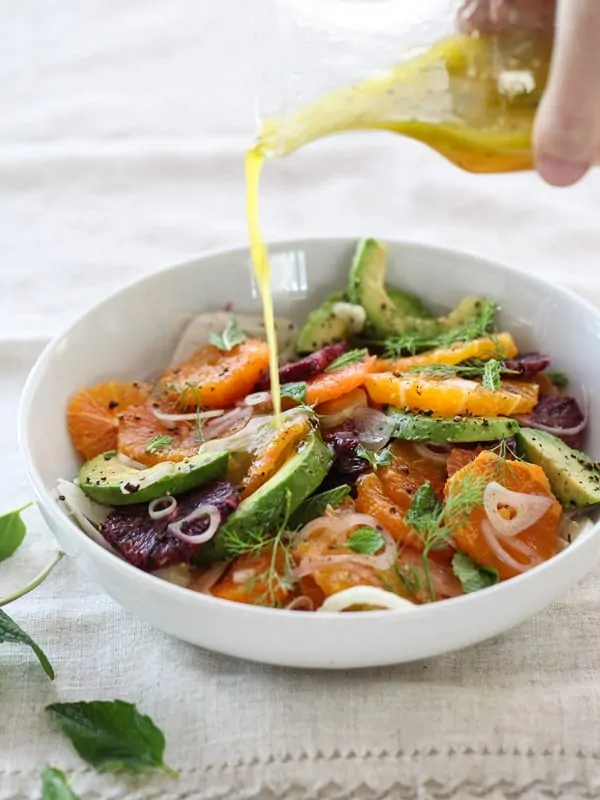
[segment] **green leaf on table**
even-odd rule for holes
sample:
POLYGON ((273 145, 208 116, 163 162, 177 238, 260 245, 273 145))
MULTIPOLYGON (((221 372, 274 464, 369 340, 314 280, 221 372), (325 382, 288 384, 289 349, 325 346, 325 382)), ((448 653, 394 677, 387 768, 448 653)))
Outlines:
POLYGON ((376 553, 385 546, 386 542, 382 534, 378 531, 372 528, 366 526, 360 528, 353 532, 346 542, 348 548, 361 555, 372 555, 376 553))
POLYGON ((298 403, 305 404, 307 395, 307 382, 289 382, 280 386, 280 394, 281 398, 289 398, 298 403))
POLYGON ((246 336, 240 327, 235 316, 232 315, 225 329, 220 333, 213 333, 209 334, 209 342, 222 351, 227 352, 231 351, 234 347, 242 343, 246 340, 246 336))
POLYGON ((68 783, 65 774, 56 768, 46 765, 42 772, 42 796, 41 800, 78 800, 77 795, 73 792, 68 783))
POLYGON ((30 507, 32 504, 31 502, 13 511, 3 514, 0 518, 0 562, 4 561, 14 554, 25 538, 26 532, 26 527, 21 517, 21 512, 30 507))
POLYGON ((339 506, 348 495, 351 490, 349 485, 341 485, 330 490, 317 494, 311 496, 304 500, 301 504, 291 516, 289 522, 289 526, 290 530, 297 530, 317 518, 324 514, 328 506, 335 508, 339 506))
POLYGON ((454 556, 452 562, 452 568, 455 575, 459 580, 463 589, 467 593, 469 593, 485 589, 499 582, 499 576, 498 571, 492 568, 478 566, 469 556, 458 551, 454 556))
POLYGON ((116 772, 126 771, 143 772, 152 769, 161 769, 174 778, 177 774, 163 763, 165 740, 162 732, 154 723, 150 717, 139 713, 134 705, 120 700, 87 702, 55 703, 46 707, 64 733, 71 741, 81 758, 99 771, 116 772))
POLYGON ((32 649, 49 678, 53 680, 55 675, 53 668, 42 650, 25 631, 20 628, 5 612, 0 609, 0 644, 7 642, 13 643, 24 644, 32 649))

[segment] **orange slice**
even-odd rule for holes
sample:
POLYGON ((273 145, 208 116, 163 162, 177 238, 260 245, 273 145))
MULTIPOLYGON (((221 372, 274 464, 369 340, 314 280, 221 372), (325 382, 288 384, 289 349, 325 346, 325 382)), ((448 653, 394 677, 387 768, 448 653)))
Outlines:
MULTIPOLYGON (((446 498, 451 494, 456 496, 466 479, 483 478, 485 482, 495 481, 510 490, 521 493, 546 497, 551 500, 548 509, 538 521, 514 537, 502 537, 502 547, 514 561, 527 567, 532 564, 531 555, 524 551, 523 545, 542 561, 555 555, 558 525, 562 514, 562 508, 552 493, 549 482, 543 470, 538 466, 519 461, 505 461, 491 451, 483 451, 477 458, 454 474, 448 481, 445 492, 446 498)), ((498 556, 490 546, 482 528, 484 524, 490 525, 482 503, 454 521, 449 517, 447 523, 453 532, 456 547, 464 552, 480 565, 497 569, 502 580, 518 575, 521 570, 508 564, 498 556)), ((507 507, 506 514, 511 513, 507 507)))
POLYGON ((293 419, 290 423, 279 428, 258 453, 242 483, 243 489, 242 498, 246 498, 257 490, 271 478, 296 451, 299 445, 306 437, 312 428, 307 416, 301 416, 293 419))
POLYGON ((505 416, 529 413, 538 402, 539 388, 537 384, 512 381, 503 381, 499 389, 495 391, 484 388, 481 383, 460 378, 449 378, 444 380, 426 379, 418 376, 400 375, 396 373, 369 374, 365 378, 365 385, 370 398, 375 402, 386 404, 415 411, 431 411, 442 416, 451 417, 458 415, 505 416))
POLYGON ((161 384, 168 400, 177 402, 182 409, 202 407, 212 409, 229 407, 250 393, 268 366, 268 347, 266 343, 258 340, 247 340, 227 352, 223 352, 213 345, 209 344, 199 349, 186 361, 174 368, 169 368, 161 379, 161 384))
POLYGON ((119 423, 117 449, 121 453, 145 465, 150 466, 163 461, 181 461, 196 454, 201 443, 201 430, 196 422, 179 422, 170 426, 158 420, 152 411, 152 407, 149 403, 145 405, 129 407, 122 415, 119 423))
POLYGON ((145 402, 149 393, 148 387, 140 383, 132 382, 111 381, 80 390, 69 401, 67 411, 67 421, 69 433, 76 448, 87 460, 100 454, 117 448, 117 437, 119 424, 118 417, 131 405, 145 402))
POLYGON ((519 353, 515 341, 510 333, 504 332, 491 337, 480 338, 466 342, 458 342, 447 347, 428 351, 418 355, 399 359, 393 363, 390 371, 403 372, 418 367, 436 364, 455 365, 470 359, 478 359, 485 360, 493 358, 513 358, 519 353))
POLYGON ((366 358, 362 361, 337 370, 321 373, 308 381, 307 390, 307 404, 313 406, 332 401, 341 397, 364 385, 366 377, 372 369, 376 360, 374 356, 366 358))
POLYGON ((271 545, 258 554, 240 556, 234 560, 226 573, 210 591, 214 596, 240 603, 268 606, 282 606, 292 598, 293 594, 286 572, 290 565, 283 549, 279 547, 275 556, 271 545))
POLYGON ((410 506, 413 497, 420 486, 429 481, 438 495, 442 495, 446 479, 445 465, 424 458, 413 443, 397 441, 391 447, 394 461, 391 466, 379 469, 376 473, 369 473, 358 479, 356 507, 359 512, 372 515, 399 542, 410 545, 419 550, 423 549, 422 541, 412 528, 405 522, 404 517, 410 506))

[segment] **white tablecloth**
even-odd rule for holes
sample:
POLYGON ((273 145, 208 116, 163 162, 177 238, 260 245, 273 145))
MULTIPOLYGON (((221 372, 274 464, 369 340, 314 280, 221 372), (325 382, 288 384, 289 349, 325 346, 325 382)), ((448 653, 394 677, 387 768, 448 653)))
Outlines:
MULTIPOLYGON (((500 640, 426 663, 343 675, 288 671, 241 663, 170 640, 127 615, 64 561, 46 585, 7 609, 46 650, 58 673, 51 684, 27 650, 5 645, 0 648, 0 800, 39 797, 39 770, 48 761, 71 775, 82 798, 162 798, 166 800, 364 800, 405 798, 600 797, 600 630, 600 575, 596 574, 545 613, 500 640), (133 783, 90 772, 44 716, 43 705, 56 700, 117 698, 135 702, 166 731, 168 762, 182 770, 179 782, 156 776, 133 783)), ((29 495, 16 445, 15 423, 19 389, 41 343, 99 298, 139 276, 214 246, 245 242, 242 153, 253 133, 250 0, 85 0, 0 0, 0 94, 3 99, 0 125, 0 508, 12 508, 29 495)), ((475 251, 545 275, 600 303, 599 174, 570 191, 552 191, 531 175, 479 178, 463 174, 420 146, 382 133, 324 142, 268 169, 264 185, 264 228, 269 237, 339 234, 404 237, 475 251)), ((46 561, 54 545, 33 510, 29 512, 30 536, 18 556, 0 567, 0 594, 22 582, 46 561)))

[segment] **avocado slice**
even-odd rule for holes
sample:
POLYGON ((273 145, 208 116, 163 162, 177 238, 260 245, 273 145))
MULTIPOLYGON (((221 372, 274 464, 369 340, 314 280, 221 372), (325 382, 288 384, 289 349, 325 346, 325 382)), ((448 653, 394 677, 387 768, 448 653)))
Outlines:
MULTIPOLYGON (((385 287, 387 260, 387 248, 375 239, 363 239, 358 245, 350 269, 347 293, 351 302, 362 305, 366 313, 370 325, 375 334, 384 337, 399 332, 403 332, 407 327, 407 319, 411 320, 410 328, 413 322, 426 324, 424 320, 413 316, 415 299, 396 290, 393 300, 385 287)), ((434 326, 434 321, 427 321, 428 325, 434 326)))
POLYGON ((398 314, 423 319, 433 319, 434 315, 426 308, 419 297, 410 294, 398 288, 387 287, 387 293, 395 308, 398 314))
POLYGON ((519 431, 519 424, 514 420, 507 418, 495 417, 476 417, 446 418, 437 416, 406 412, 390 406, 386 412, 389 417, 394 420, 395 427, 391 437, 413 441, 424 441, 441 444, 446 443, 464 443, 498 441, 512 437, 519 431))
POLYGON ((278 472, 259 489, 241 503, 237 510, 232 514, 225 525, 220 528, 215 537, 200 550, 198 557, 199 562, 210 562, 222 560, 231 557, 228 547, 228 539, 235 537, 236 541, 244 540, 258 531, 268 532, 283 522, 286 514, 294 512, 300 505, 323 481, 331 465, 333 458, 330 450, 323 442, 318 433, 312 432, 293 457, 288 460, 278 472))
POLYGON ((429 337, 433 337, 440 333, 463 325, 480 314, 481 298, 469 297, 462 300, 455 310, 443 317, 433 318, 426 312, 419 299, 395 289, 388 291, 385 286, 387 257, 387 251, 384 245, 373 239, 365 239, 359 242, 351 267, 347 293, 351 302, 362 305, 365 310, 369 324, 375 335, 384 338, 409 331, 429 337))
POLYGON ((333 309, 336 303, 344 302, 346 298, 343 292, 338 292, 331 295, 316 309, 310 313, 299 335, 296 346, 299 353, 306 353, 313 352, 331 344, 346 340, 349 335, 348 325, 346 319, 335 315, 333 309))
POLYGON ((516 437, 519 450, 526 460, 541 467, 547 476, 553 492, 564 507, 585 507, 600 504, 600 471, 595 461, 585 454, 570 447, 560 439, 547 432, 529 428, 521 428, 516 437))
POLYGON ((78 472, 77 483, 87 496, 101 504, 115 506, 139 504, 170 494, 177 495, 202 485, 223 475, 227 470, 229 454, 225 452, 197 455, 179 462, 162 462, 144 469, 136 469, 119 462, 115 450, 100 455, 86 462, 78 472))

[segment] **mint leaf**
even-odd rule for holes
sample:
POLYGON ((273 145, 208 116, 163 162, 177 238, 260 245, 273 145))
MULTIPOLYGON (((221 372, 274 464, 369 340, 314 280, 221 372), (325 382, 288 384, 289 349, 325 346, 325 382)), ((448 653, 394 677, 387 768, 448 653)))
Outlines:
POLYGON ((141 715, 134 705, 120 700, 50 704, 46 709, 54 718, 63 732, 71 741, 81 758, 99 771, 118 772, 122 771, 141 772, 156 768, 174 777, 176 773, 164 764, 165 739, 161 730, 157 728, 149 716, 141 715))
POLYGON ((483 387, 491 391, 496 391, 500 388, 502 376, 501 370, 502 364, 497 359, 492 359, 485 362, 483 369, 482 382, 483 387))
POLYGON ((226 327, 220 334, 214 333, 209 334, 209 342, 219 349, 225 352, 229 352, 236 346, 244 342, 246 337, 243 331, 239 326, 236 317, 232 315, 226 327))
POLYGON ((363 555, 372 555, 376 553, 385 546, 385 540, 382 534, 378 531, 369 527, 362 527, 353 532, 346 542, 347 547, 357 553, 363 555))
POLYGON ((300 404, 305 404, 307 396, 307 386, 306 382, 289 382, 280 386, 280 394, 281 398, 289 398, 300 404))
POLYGON ((145 448, 145 452, 151 454, 155 455, 160 453, 170 446, 173 442, 173 437, 166 435, 157 434, 148 441, 145 448))
POLYGON ((323 515, 328 506, 335 508, 339 506, 350 492, 350 485, 343 485, 312 496, 303 501, 290 518, 289 523, 290 530, 296 530, 323 515))
POLYGON ((335 371, 360 362, 368 355, 368 350, 364 348, 358 349, 351 350, 343 354, 333 361, 324 371, 327 372, 335 371))
POLYGON ((430 534, 438 528, 440 524, 443 508, 429 482, 425 482, 417 491, 413 497, 405 517, 406 523, 422 534, 430 534))
POLYGON ((548 376, 553 384, 557 388, 566 388, 569 384, 570 380, 568 375, 566 373, 558 371, 548 373, 548 376))
POLYGON ((42 800, 78 800, 77 796, 71 789, 63 772, 46 764, 42 772, 42 800))
POLYGON ((492 568, 478 566, 469 556, 458 551, 454 556, 452 562, 452 568, 455 575, 459 580, 463 589, 467 593, 469 593, 485 589, 499 582, 499 576, 498 571, 492 568))
POLYGON ((0 644, 6 642, 24 644, 31 648, 37 657, 42 667, 50 679, 53 680, 55 676, 53 668, 42 650, 27 633, 18 626, 5 612, 0 609, 0 644))
POLYGON ((362 445, 358 445, 356 452, 357 456, 364 459, 374 468, 389 466, 393 463, 393 457, 391 451, 387 448, 376 452, 368 450, 362 445))
POLYGON ((6 513, 0 517, 0 562, 4 561, 14 554, 25 538, 26 532, 26 527, 20 516, 22 512, 33 504, 31 502, 13 511, 6 513))

